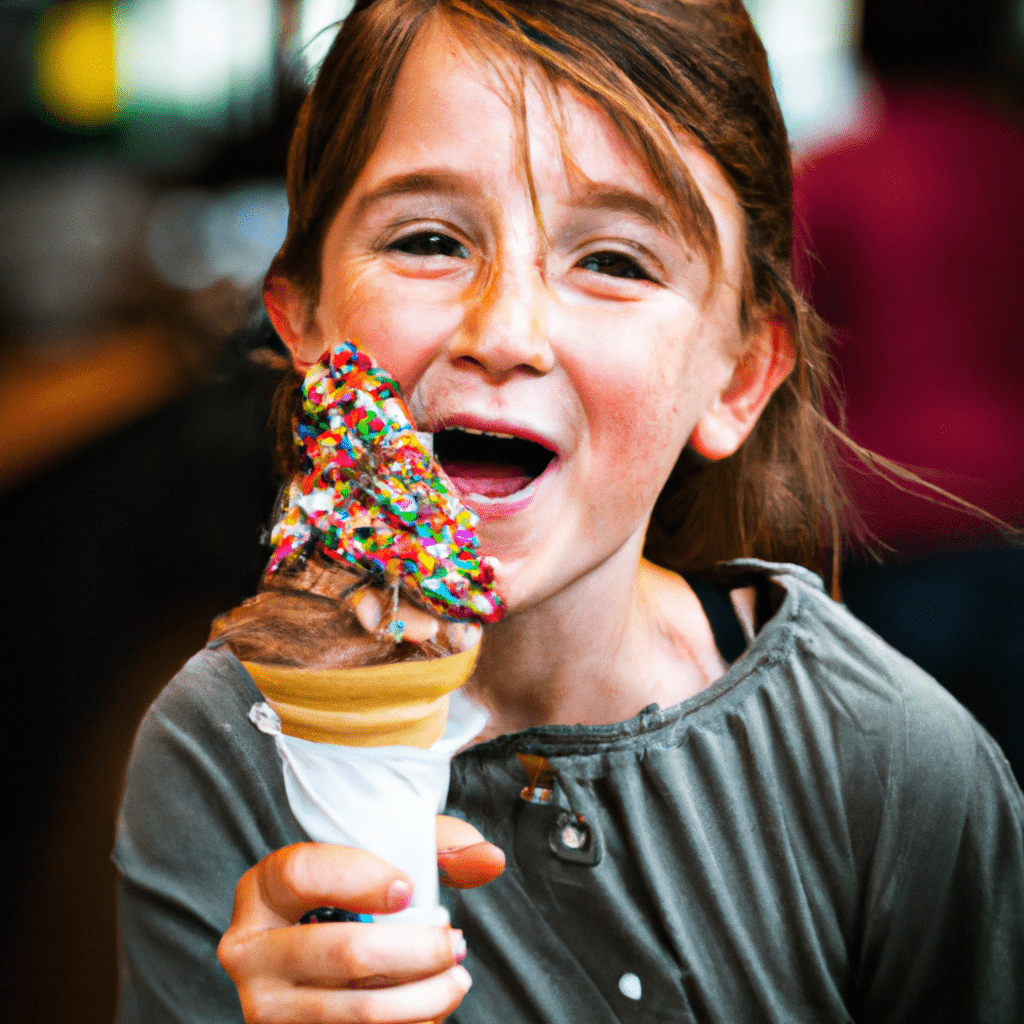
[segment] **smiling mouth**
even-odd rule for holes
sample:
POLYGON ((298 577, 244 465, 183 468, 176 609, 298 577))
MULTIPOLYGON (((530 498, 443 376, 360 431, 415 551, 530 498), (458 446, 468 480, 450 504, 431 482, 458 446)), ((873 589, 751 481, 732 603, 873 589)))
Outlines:
POLYGON ((506 499, 517 499, 544 472, 555 457, 555 453, 538 443, 514 435, 491 433, 464 428, 449 428, 434 433, 434 456, 465 499, 481 499, 485 502, 500 502, 506 499))

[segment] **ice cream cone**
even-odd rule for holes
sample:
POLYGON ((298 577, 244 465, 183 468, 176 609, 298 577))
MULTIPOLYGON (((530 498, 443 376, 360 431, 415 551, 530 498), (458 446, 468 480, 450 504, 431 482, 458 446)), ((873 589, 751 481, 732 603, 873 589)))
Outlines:
POLYGON ((466 682, 473 673, 479 646, 457 654, 425 661, 404 662, 345 669, 313 670, 242 662, 267 702, 280 717, 284 734, 308 740, 348 746, 413 746, 427 749, 444 734, 450 693, 466 682))

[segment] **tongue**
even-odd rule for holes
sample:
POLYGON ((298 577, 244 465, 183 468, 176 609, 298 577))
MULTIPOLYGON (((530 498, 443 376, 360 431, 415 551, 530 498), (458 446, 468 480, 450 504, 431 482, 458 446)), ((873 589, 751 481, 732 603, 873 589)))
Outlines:
POLYGON ((490 498, 504 498, 524 488, 534 479, 525 473, 523 467, 504 464, 491 464, 456 462, 452 461, 443 465, 444 470, 462 495, 475 494, 490 498))

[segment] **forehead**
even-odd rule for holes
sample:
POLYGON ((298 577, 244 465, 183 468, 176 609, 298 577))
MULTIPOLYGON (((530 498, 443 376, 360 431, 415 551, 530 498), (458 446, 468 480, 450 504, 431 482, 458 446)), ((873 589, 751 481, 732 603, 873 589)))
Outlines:
MULTIPOLYGON (((667 230, 692 238, 690 225, 680 222, 677 211, 645 161, 602 108, 568 84, 553 84, 536 64, 463 32, 443 16, 433 15, 424 22, 402 64, 377 143, 352 192, 391 177, 413 177, 420 170, 449 172, 463 187, 492 193, 512 188, 536 193, 540 200, 593 198, 596 184, 603 200, 633 206, 633 210, 651 219, 660 216, 667 230)), ((690 180, 712 217, 717 251, 707 254, 727 267, 741 261, 745 221, 738 200, 715 160, 688 139, 675 137, 675 155, 684 175, 690 180)))
POLYGON ((388 163, 398 164, 433 159, 439 151, 473 155, 475 169, 488 163, 533 176, 539 186, 551 191, 568 173, 593 177, 611 171, 656 195, 658 190, 647 169, 604 113, 566 86, 555 86, 546 80, 538 68, 475 38, 468 40, 442 17, 433 17, 422 27, 402 64, 380 137, 370 161, 378 170, 388 163))

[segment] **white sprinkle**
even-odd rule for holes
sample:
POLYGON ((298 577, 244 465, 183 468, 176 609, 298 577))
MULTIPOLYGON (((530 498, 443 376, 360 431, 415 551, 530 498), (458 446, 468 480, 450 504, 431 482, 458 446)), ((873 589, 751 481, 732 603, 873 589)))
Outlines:
POLYGON ((642 986, 639 978, 635 973, 627 972, 619 980, 618 986, 621 993, 628 998, 635 1001, 640 1000, 642 993, 642 986))

